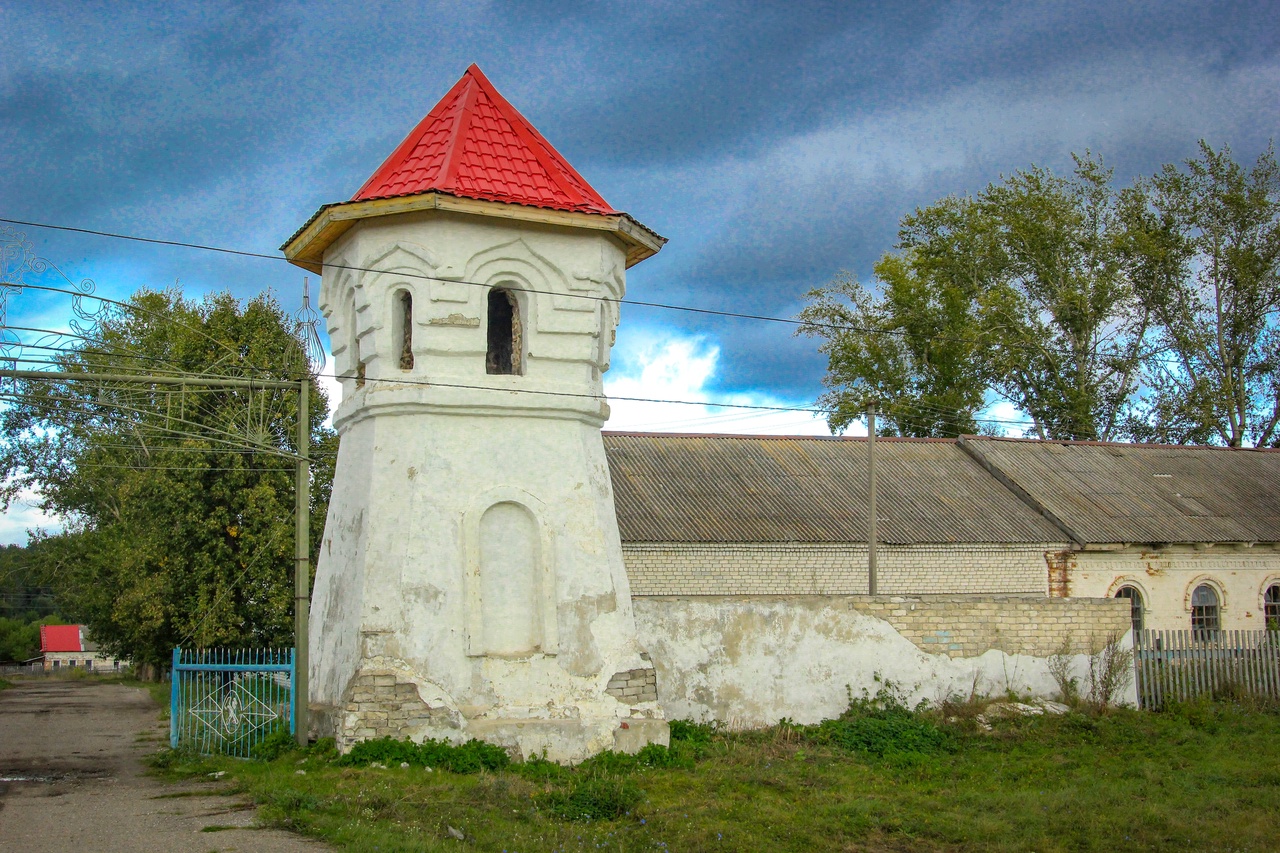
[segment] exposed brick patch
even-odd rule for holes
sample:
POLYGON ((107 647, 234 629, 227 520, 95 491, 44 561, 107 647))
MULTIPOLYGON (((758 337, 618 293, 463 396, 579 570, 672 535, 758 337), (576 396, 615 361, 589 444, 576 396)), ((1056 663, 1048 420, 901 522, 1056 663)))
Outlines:
POLYGON ((1008 653, 1045 657, 1061 649, 1067 642, 1074 649, 1085 649, 1114 635, 1121 636, 1131 628, 1129 602, 1123 599, 1005 597, 1001 596, 856 596, 849 599, 850 609, 886 620, 902 635, 924 651, 956 657, 974 657, 994 648, 1008 653))
POLYGON ((611 678, 606 688, 606 693, 625 703, 657 702, 657 692, 656 671, 652 668, 642 668, 615 673, 611 678))
POLYGON ((1065 550, 1057 552, 1046 552, 1044 556, 1048 569, 1048 593, 1051 598, 1065 598, 1070 597, 1070 580, 1072 572, 1076 570, 1076 559, 1075 552, 1065 550))
POLYGON ((425 728, 457 728, 459 724, 455 712, 446 706, 432 707, 422 700, 416 684, 393 672, 361 672, 350 683, 344 708, 345 725, 341 729, 349 734, 340 748, 357 741, 381 737, 404 738, 420 732, 425 728))

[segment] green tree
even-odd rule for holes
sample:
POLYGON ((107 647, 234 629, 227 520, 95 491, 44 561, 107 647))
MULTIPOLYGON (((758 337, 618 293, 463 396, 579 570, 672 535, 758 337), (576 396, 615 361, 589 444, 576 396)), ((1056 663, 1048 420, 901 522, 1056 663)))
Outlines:
POLYGON ((895 434, 937 437, 979 431, 974 415, 991 393, 1012 402, 1031 417, 1031 432, 1041 438, 1108 439, 1120 434, 1137 385, 1148 314, 1132 286, 1135 261, 1118 197, 1109 187, 1111 172, 1089 156, 1077 158, 1074 176, 1064 179, 1036 166, 990 185, 975 198, 947 197, 902 219, 897 245, 874 266, 879 288, 867 288, 846 275, 810 294, 800 333, 822 336, 829 361, 823 404, 832 410, 831 428, 842 430, 857 416, 867 395, 877 395, 895 434))
POLYGON ((1218 443, 1230 446, 1280 446, 1280 337, 1275 320, 1280 310, 1280 175, 1273 148, 1264 152, 1250 170, 1235 163, 1228 148, 1216 151, 1202 141, 1199 155, 1180 168, 1169 164, 1125 194, 1125 216, 1129 220, 1137 252, 1148 258, 1146 274, 1139 279, 1139 296, 1153 318, 1158 351, 1146 364, 1147 405, 1130 429, 1138 439, 1183 443, 1218 443))
MULTIPOLYGON (((164 664, 174 645, 287 645, 292 631, 293 463, 270 451, 294 452, 298 393, 281 390, 179 387, 103 381, 85 382, 35 380, 20 383, 9 407, 0 414, 6 499, 29 487, 40 491, 44 509, 64 517, 67 533, 41 539, 42 564, 68 615, 87 625, 95 640, 108 650, 141 663, 164 664)), ((191 302, 174 291, 142 291, 100 321, 95 333, 58 357, 59 368, 68 372, 287 379, 301 376, 305 362, 290 322, 273 299, 259 296, 243 306, 227 293, 191 302)), ((327 413, 326 397, 312 383, 310 424, 313 446, 335 446, 323 423, 327 413)), ((321 534, 331 472, 318 470, 312 494, 313 555, 321 534)), ((320 455, 316 466, 332 465, 332 456, 320 455)))
POLYGON ((978 431, 972 412, 982 407, 988 379, 983 358, 984 340, 976 302, 990 276, 989 235, 973 225, 969 200, 949 198, 903 219, 897 253, 888 253, 874 266, 880 292, 872 291, 847 274, 808 294, 809 304, 801 313, 801 333, 822 338, 821 350, 828 356, 827 389, 818 403, 830 411, 828 425, 839 433, 860 417, 870 396, 878 399, 886 434, 916 437, 951 436, 978 431))
POLYGON ((1110 187, 1112 172, 1087 155, 1077 158, 1074 176, 1067 179, 1035 166, 987 187, 975 205, 986 227, 995 229, 996 272, 982 294, 982 323, 989 333, 990 369, 995 390, 1032 418, 1032 430, 1039 438, 1108 440, 1121 435, 1138 382, 1149 314, 1134 292, 1131 258, 1124 250, 1130 243, 1117 194, 1110 187))
POLYGON ((59 614, 51 587, 40 569, 39 547, 27 547, 11 544, 0 547, 0 615, 28 622, 35 622, 44 617, 59 614))

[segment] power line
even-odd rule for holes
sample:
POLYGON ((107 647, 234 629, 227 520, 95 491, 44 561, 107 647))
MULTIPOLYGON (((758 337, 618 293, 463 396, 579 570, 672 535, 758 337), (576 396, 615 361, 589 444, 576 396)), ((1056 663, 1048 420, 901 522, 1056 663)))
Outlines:
MULTIPOLYGON (((464 383, 450 383, 408 378, 384 377, 367 381, 410 386, 490 391, 497 390, 534 395, 605 401, 694 406, 764 412, 791 412, 815 415, 829 415, 833 413, 832 409, 818 407, 736 403, 711 400, 683 400, 664 398, 598 394, 523 388, 494 389, 490 386, 464 383)), ((959 410, 954 411, 921 403, 912 403, 916 408, 933 409, 942 414, 968 414, 974 421, 1018 425, 1025 425, 1025 421, 977 417, 976 413, 959 410)), ((315 373, 314 378, 351 379, 334 373, 315 373)), ((222 378, 204 373, 201 378, 214 379, 222 378)), ((54 398, 62 402, 74 402, 73 398, 54 398)), ((143 413, 138 408, 122 407, 137 413, 143 413)), ((139 379, 145 379, 145 375, 139 375, 139 379)), ((83 401, 99 403, 103 401, 83 401)))
MULTIPOLYGON (((808 329, 823 329, 900 337, 906 337, 910 334, 904 330, 831 323, 823 323, 766 315, 649 301, 524 288, 523 292, 586 300, 727 318, 768 322, 808 329)), ((72 233, 76 233, 148 244, 183 248, 257 259, 288 262, 287 258, 280 255, 184 241, 169 240, 0 217, 0 222, 72 233)), ((432 276, 398 270, 396 274, 407 278, 486 288, 492 287, 490 283, 432 276)), ((320 262, 321 268, 345 271, 378 273, 387 271, 374 268, 320 262)), ((931 341, 960 343, 973 345, 979 342, 975 339, 941 335, 930 336, 931 341)), ((1075 358, 1076 352, 1054 348, 1042 348, 1046 351, 1075 358)), ((92 294, 80 294, 94 298, 92 294)))

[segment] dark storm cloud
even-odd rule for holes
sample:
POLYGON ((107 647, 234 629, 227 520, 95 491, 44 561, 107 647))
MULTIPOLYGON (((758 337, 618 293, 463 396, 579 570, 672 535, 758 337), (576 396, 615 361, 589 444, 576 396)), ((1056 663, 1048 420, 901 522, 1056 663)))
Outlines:
MULTIPOLYGON (((0 143, 7 174, 0 186, 0 215, 272 251, 320 204, 346 199, 473 60, 606 197, 672 239, 662 254, 631 272, 630 296, 789 316, 799 309, 803 293, 846 268, 865 278, 874 259, 891 246, 900 216, 949 192, 975 192, 1002 174, 1036 163, 1065 171, 1072 151, 1094 150, 1115 167, 1122 182, 1193 154, 1197 138, 1233 146, 1242 161, 1257 157, 1278 125, 1278 23, 1274 3, 703 3, 618 4, 546 2, 432 7, 347 2, 298 4, 1 4, 0 23, 7 49, 0 57, 0 143)), ((227 287, 242 297, 269 286, 295 300, 301 273, 285 265, 36 233, 41 251, 121 292, 180 279, 192 292, 227 287)), ((822 366, 811 340, 793 339, 787 327, 633 310, 624 327, 660 326, 714 337, 721 350, 719 387, 764 389, 808 399, 817 393, 822 366)))

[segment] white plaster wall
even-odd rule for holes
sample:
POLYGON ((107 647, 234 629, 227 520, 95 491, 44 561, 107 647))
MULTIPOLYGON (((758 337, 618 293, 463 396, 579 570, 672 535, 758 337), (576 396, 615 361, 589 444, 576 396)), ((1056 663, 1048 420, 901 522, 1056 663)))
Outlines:
POLYGON ((640 657, 600 429, 608 413, 600 382, 617 317, 615 306, 574 295, 623 296, 624 250, 610 235, 435 212, 361 221, 327 252, 322 298, 344 394, 334 419, 342 438, 312 603, 312 703, 331 727, 358 728, 364 709, 350 707, 348 686, 359 672, 397 673, 413 680, 423 701, 438 713, 412 737, 483 738, 561 760, 577 760, 614 744, 622 720, 649 732, 639 721, 661 720, 656 703, 628 706, 604 692, 613 673, 649 666, 640 657), (478 574, 485 553, 479 538, 485 510, 502 503, 518 503, 532 518, 537 555, 514 562, 538 573, 523 586, 535 599, 494 607, 493 585, 478 574), (524 375, 486 374, 488 286, 513 288, 522 313, 524 375), (486 647, 486 622, 525 617, 535 610, 537 648, 494 653, 486 647), (399 292, 412 293, 414 365, 402 371, 396 314, 399 292))
MULTIPOLYGON (((977 657, 955 658, 923 652, 883 620, 856 612, 837 596, 786 598, 663 597, 634 599, 639 633, 657 666, 659 700, 668 719, 717 720, 744 727, 769 726, 785 716, 800 723, 815 723, 838 715, 847 707, 849 695, 875 694, 886 677, 904 691, 912 705, 920 701, 937 702, 949 696, 1020 694, 1051 698, 1059 692, 1045 658, 989 651, 977 657)), ((1087 683, 1088 657, 1076 654, 1073 659, 1074 675, 1087 683)), ((1131 685, 1122 701, 1135 705, 1136 696, 1131 685)), ((1131 648, 1132 635, 1124 635, 1121 648, 1131 648)))
POLYGON ((1144 603, 1144 628, 1164 630, 1189 630, 1191 626, 1191 591, 1201 583, 1208 583, 1219 592, 1221 625, 1224 630, 1261 630, 1265 629, 1263 599, 1267 587, 1280 582, 1280 551, 1270 544, 1250 547, 1221 546, 1199 549, 1188 546, 1173 546, 1161 549, 1128 548, 1120 551, 1085 551, 1074 554, 1068 566, 1070 594, 1074 597, 1113 597, 1122 586, 1131 585, 1141 590, 1144 603))
MULTIPOLYGON (((431 211, 361 221, 326 251, 320 306, 328 325, 336 367, 345 394, 334 419, 337 424, 352 409, 367 405, 356 393, 357 359, 365 365, 366 380, 428 379, 441 384, 466 384, 494 390, 520 389, 601 394, 600 375, 606 366, 618 319, 617 305, 589 297, 621 298, 625 288, 625 252, 618 240, 603 233, 431 211), (485 369, 487 292, 497 284, 515 289, 524 317, 526 370, 516 387, 513 377, 487 375, 485 369), (403 290, 413 296, 413 370, 399 369, 400 341, 395 339, 397 305, 392 295, 403 290)), ((486 399, 485 395, 452 394, 475 405, 509 407, 512 401, 486 399)), ((600 404, 578 403, 578 408, 597 416, 600 404)), ((563 410, 567 401, 543 398, 549 408, 563 410)))
MULTIPOLYGON (((865 545, 804 543, 734 543, 714 544, 626 542, 622 550, 634 595, 800 595, 859 594, 867 592, 867 549, 865 545)), ((951 594, 956 593, 1047 594, 1048 568, 1044 554, 1061 552, 1066 543, 1033 543, 1013 545, 954 544, 948 545, 882 546, 878 549, 878 591, 884 594, 951 594)))

